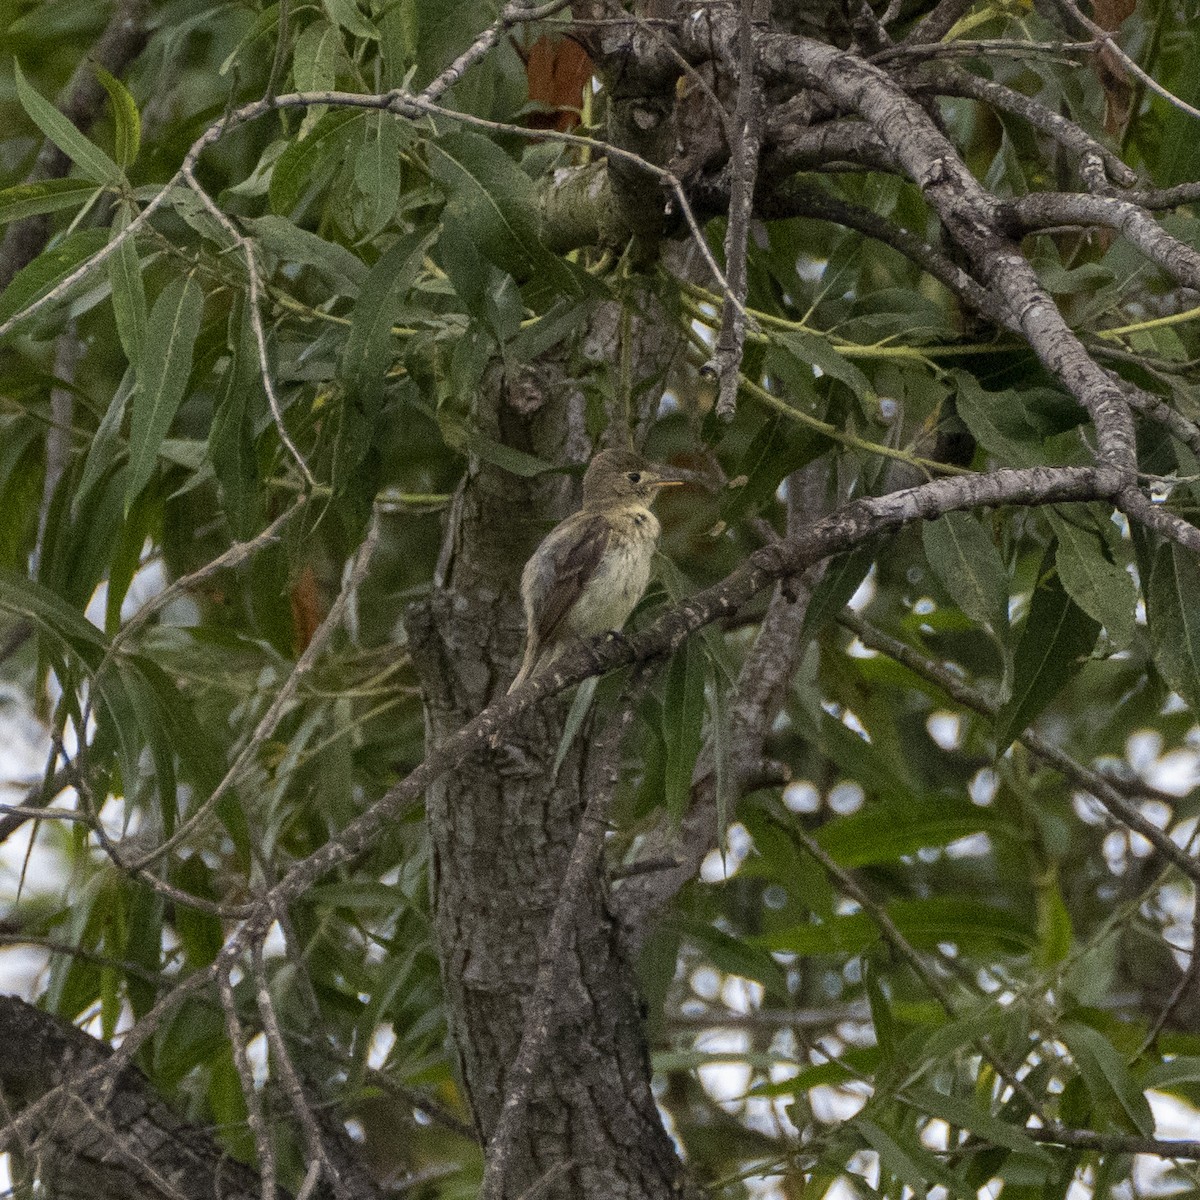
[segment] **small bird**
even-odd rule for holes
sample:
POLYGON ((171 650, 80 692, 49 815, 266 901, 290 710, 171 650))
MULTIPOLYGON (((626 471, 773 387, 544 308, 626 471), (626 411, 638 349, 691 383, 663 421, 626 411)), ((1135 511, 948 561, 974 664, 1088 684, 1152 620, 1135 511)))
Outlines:
POLYGON ((661 469, 631 451, 605 450, 593 459, 583 479, 583 508, 560 523, 542 541, 523 569, 521 588, 527 623, 527 636, 522 665, 508 692, 548 667, 571 640, 621 628, 640 599, 649 581, 652 559, 662 527, 649 509, 660 488, 684 482, 666 477, 661 469))

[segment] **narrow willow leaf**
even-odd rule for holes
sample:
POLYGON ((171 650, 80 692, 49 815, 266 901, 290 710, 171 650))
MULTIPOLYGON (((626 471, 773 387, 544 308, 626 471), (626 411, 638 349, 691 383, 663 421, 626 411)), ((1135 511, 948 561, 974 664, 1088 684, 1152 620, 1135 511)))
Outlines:
POLYGON ((111 186, 119 184, 123 177, 123 170, 105 152, 82 134, 69 119, 27 82, 19 65, 15 60, 13 65, 18 98, 24 110, 44 134, 95 183, 111 186))
POLYGON ((1008 574, 992 539, 980 521, 967 512, 949 512, 937 520, 924 522, 922 537, 927 558, 935 574, 963 612, 974 621, 986 625, 1001 643, 1007 640, 1009 584, 1008 574))
POLYGON ((1153 1136, 1154 1121, 1147 1099, 1130 1074, 1124 1058, 1118 1049, 1099 1031, 1080 1022, 1066 1022, 1059 1028, 1059 1035, 1070 1051, 1094 1104, 1112 1109, 1113 1103, 1132 1128, 1144 1136, 1153 1136))
POLYGON ((1051 575, 1036 588, 1021 639, 1015 651, 1014 680, 1011 698, 997 714, 997 753, 1002 753, 1053 701, 1092 650, 1099 632, 1100 624, 1077 606, 1065 590, 1056 573, 1051 575))
MULTIPOLYGON (((335 86, 339 62, 344 56, 341 31, 326 21, 318 18, 307 26, 296 41, 292 59, 293 81, 298 92, 318 92, 332 90, 335 86)), ((299 131, 299 139, 303 140, 329 109, 327 105, 313 105, 306 112, 299 131)))
POLYGON ((265 248, 286 262, 311 266, 321 272, 347 296, 356 296, 368 274, 368 266, 346 248, 298 227, 286 218, 274 215, 266 215, 262 217, 246 219, 245 224, 265 248))
POLYGON ((424 257, 434 235, 428 233, 414 232, 397 241, 372 268, 365 281, 351 317, 351 325, 343 353, 340 374, 369 414, 377 408, 382 395, 385 371, 394 354, 391 330, 396 321, 405 297, 421 269, 424 257))
POLYGON ((220 489, 226 515, 237 537, 246 538, 252 535, 259 522, 260 498, 257 489, 259 474, 254 435, 256 418, 266 403, 257 357, 257 348, 245 302, 240 300, 231 310, 228 327, 229 362, 225 374, 224 387, 213 418, 208 444, 208 452, 220 489))
POLYGON ((377 40, 380 32, 359 9, 354 0, 323 0, 325 10, 331 19, 354 36, 377 40))
POLYGON ((88 229, 75 231, 45 250, 19 272, 0 296, 0 322, 6 321, 49 293, 83 262, 103 248, 108 242, 108 231, 101 229, 88 229))
POLYGON ((402 180, 400 156, 403 148, 402 128, 392 113, 380 112, 368 116, 364 139, 355 159, 355 183, 363 198, 365 236, 372 237, 388 225, 397 211, 402 180))
POLYGON ((304 139, 289 144, 274 166, 268 193, 272 212, 288 217, 313 185, 327 179, 341 161, 341 157, 358 122, 364 119, 364 113, 343 109, 336 109, 325 115, 304 139))
POLYGON ((193 349, 200 327, 204 297, 200 284, 191 275, 171 282, 159 296, 150 313, 147 326, 147 344, 154 347, 154 353, 148 356, 133 399, 130 426, 130 460, 126 488, 126 512, 153 474, 160 446, 169 429, 182 398, 191 369, 193 349))
POLYGON ((940 847, 979 832, 1020 834, 1015 827, 1005 825, 995 811, 972 803, 965 797, 935 796, 885 796, 854 813, 835 817, 821 827, 815 836, 818 843, 842 866, 856 868, 896 860, 925 848, 940 847))
POLYGON ((667 753, 665 780, 665 803, 673 822, 678 825, 687 809, 695 763, 700 749, 705 706, 704 684, 705 680, 704 658, 698 644, 690 639, 674 655, 668 670, 663 708, 663 737, 667 753))
POLYGON ((877 405, 877 399, 874 389, 866 375, 848 359, 843 356, 827 339, 810 333, 793 330, 773 334, 789 352, 803 363, 819 368, 821 372, 846 384, 867 407, 873 416, 877 405))
POLYGON ((837 616, 854 595, 870 571, 879 548, 879 543, 874 541, 861 545, 851 552, 840 554, 830 561, 809 599, 799 640, 802 645, 814 639, 827 622, 837 616))
POLYGON ((879 1157, 881 1170, 907 1185, 920 1197, 926 1196, 930 1185, 939 1183, 964 1200, 974 1200, 975 1194, 946 1170, 924 1147, 914 1141, 904 1147, 897 1139, 898 1129, 886 1131, 875 1122, 861 1116, 853 1119, 850 1124, 858 1130, 869 1147, 875 1150, 879 1157))
POLYGON ((94 488, 122 459, 125 448, 121 435, 121 431, 128 402, 136 386, 135 370, 130 366, 122 378, 96 431, 90 441, 81 477, 72 501, 73 511, 77 511, 80 504, 87 502, 94 488))
POLYGON ((1047 515, 1058 542, 1056 566, 1064 587, 1075 603, 1105 628, 1115 649, 1124 649, 1133 640, 1137 590, 1131 575, 1107 557, 1102 538, 1092 523, 1091 510, 1083 506, 1070 506, 1059 511, 1049 510, 1047 515), (1082 524, 1073 519, 1078 512, 1084 516, 1082 524))
POLYGON ((711 731, 712 756, 715 775, 715 802, 717 821, 717 845, 725 847, 730 815, 737 798, 732 795, 730 727, 731 719, 726 691, 728 681, 721 662, 710 653, 706 653, 708 712, 711 731))
MULTIPOLYGON (((142 366, 147 324, 147 304, 141 270, 141 262, 134 237, 126 237, 107 262, 114 314, 120 341, 128 362, 140 373, 142 366)), ((119 236, 127 227, 131 218, 128 208, 122 204, 113 222, 113 237, 119 236)))
POLYGON ((1147 594, 1147 612, 1151 644, 1156 666, 1171 688, 1181 695, 1193 711, 1200 711, 1200 608, 1196 601, 1200 594, 1200 569, 1193 556, 1173 542, 1166 542, 1155 552, 1147 594))
POLYGON ((90 180, 70 178, 18 184, 0 191, 0 224, 36 215, 82 206, 91 201, 98 193, 95 183, 90 180))
POLYGON ((770 995, 785 1003, 789 995, 785 971, 765 948, 748 943, 745 939, 734 937, 706 922, 691 919, 682 923, 686 937, 696 943, 713 964, 723 971, 760 982, 770 995))
POLYGON ((923 1112, 945 1121, 951 1125, 965 1129, 998 1146, 1045 1161, 1053 1161, 1050 1153, 1031 1139, 1023 1130, 992 1115, 970 1099, 962 1095, 948 1096, 929 1087, 910 1086, 905 1088, 902 1098, 923 1112))
MULTIPOLYGON (((476 133, 455 133, 428 144, 430 170, 446 192, 447 204, 443 220, 446 238, 465 238, 490 262, 520 282, 537 272, 540 284, 566 293, 579 291, 567 263, 544 248, 537 234, 537 199, 532 181, 500 147, 476 133)), ((475 284, 475 280, 462 280, 463 286, 475 284)), ((458 288, 461 280, 451 278, 458 288)))
POLYGON ((1050 871, 1039 881, 1037 889, 1037 919, 1038 943, 1037 962, 1044 968, 1053 966, 1063 961, 1070 952, 1073 936, 1071 916, 1063 898, 1056 872, 1050 871))
POLYGON ((1002 463, 1013 466, 1030 466, 1045 462, 1041 434, 1026 420, 1021 395, 1017 391, 988 392, 967 372, 959 371, 954 373, 957 385, 956 406, 959 415, 979 444, 1002 463))
POLYGON ((556 777, 565 758, 583 725, 592 704, 599 677, 593 676, 583 680, 576 689, 557 749, 551 775, 556 777))
POLYGON ((127 168, 136 161, 140 148, 141 126, 140 117, 136 103, 124 84, 98 64, 92 64, 97 76, 110 98, 114 114, 115 132, 115 145, 117 161, 122 168, 127 168))

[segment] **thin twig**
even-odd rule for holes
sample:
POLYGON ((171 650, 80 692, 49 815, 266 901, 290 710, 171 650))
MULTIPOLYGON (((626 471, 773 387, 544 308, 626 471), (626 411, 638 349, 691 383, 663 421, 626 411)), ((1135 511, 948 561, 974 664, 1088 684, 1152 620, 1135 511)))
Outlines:
POLYGON ((274 385, 260 306, 260 289, 258 265, 253 241, 242 234, 236 225, 215 203, 196 178, 192 166, 186 164, 182 169, 183 178, 208 211, 240 248, 245 259, 248 281, 248 293, 246 305, 256 345, 260 376, 269 404, 274 425, 281 442, 300 470, 308 488, 316 488, 316 481, 303 457, 287 431, 280 402, 274 385))
POLYGON ((258 724, 253 733, 212 793, 169 838, 140 858, 128 864, 129 869, 142 869, 169 853, 191 834, 229 791, 278 725, 305 677, 312 669, 333 633, 342 623, 347 607, 365 577, 380 536, 380 522, 375 516, 356 554, 343 586, 325 618, 318 627, 292 671, 258 724))
POLYGON ((738 53, 739 85, 732 125, 734 137, 731 153, 732 178, 725 244, 727 287, 724 297, 720 330, 713 362, 718 381, 717 417, 728 422, 735 415, 741 362, 744 348, 747 316, 744 305, 747 291, 747 258, 750 224, 763 132, 763 105, 761 80, 757 76, 754 40, 754 0, 741 0, 738 53))
POLYGON ((247 1039, 239 1017, 229 971, 223 970, 217 974, 218 991, 224 1011, 234 1064, 247 1108, 247 1121, 253 1135, 258 1158, 263 1200, 275 1200, 277 1181, 277 1167, 273 1142, 265 1120, 261 1100, 247 1052, 247 1039))
MULTIPOLYGON (((1116 787, 1102 775, 1081 764, 1034 730, 1026 729, 1016 739, 1036 756, 1049 764, 1099 801, 1119 822, 1145 837, 1174 865, 1193 882, 1200 886, 1200 861, 1186 852, 1164 831, 1145 818, 1137 807, 1124 797, 1116 787)), ((844 609, 838 620, 856 635, 863 644, 894 659, 918 675, 935 683, 955 701, 985 716, 994 716, 999 709, 996 704, 953 672, 930 660, 911 647, 876 628, 852 610, 844 609)))

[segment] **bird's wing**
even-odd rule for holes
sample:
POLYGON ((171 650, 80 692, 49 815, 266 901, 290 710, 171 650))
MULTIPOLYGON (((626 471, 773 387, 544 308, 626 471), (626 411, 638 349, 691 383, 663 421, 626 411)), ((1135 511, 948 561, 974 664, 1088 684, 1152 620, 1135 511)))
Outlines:
POLYGON ((554 640, 563 621, 581 594, 608 549, 612 528, 611 522, 598 514, 580 512, 562 524, 555 532, 545 575, 540 582, 543 588, 536 610, 538 639, 543 646, 554 640))

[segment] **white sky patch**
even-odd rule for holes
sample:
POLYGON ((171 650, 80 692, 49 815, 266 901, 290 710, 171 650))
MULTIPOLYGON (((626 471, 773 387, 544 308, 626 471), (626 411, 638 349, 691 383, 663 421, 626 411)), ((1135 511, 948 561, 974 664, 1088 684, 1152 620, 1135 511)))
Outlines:
POLYGON ((858 783, 851 781, 841 781, 830 790, 828 798, 829 807, 836 813, 840 815, 848 815, 859 810, 865 801, 865 794, 862 788, 858 783))
POLYGON ((697 1071, 701 1084, 712 1099, 728 1111, 735 1112, 740 1110, 743 1098, 751 1083, 752 1069, 747 1063, 736 1061, 737 1056, 750 1051, 750 1036, 747 1031, 723 1029, 702 1032, 693 1042, 695 1050, 712 1055, 728 1055, 730 1060, 703 1064, 698 1067, 697 1071))
POLYGON ((1146 781, 1154 787, 1169 794, 1182 797, 1194 789, 1200 782, 1200 761, 1194 751, 1189 749, 1178 749, 1161 756, 1146 772, 1146 781))
POLYGON ((999 782, 998 777, 994 769, 990 767, 984 767, 979 770, 968 785, 968 796, 975 805, 983 807, 989 806, 993 801, 998 790, 999 782))
POLYGON ((736 821, 728 829, 724 854, 719 850, 710 851, 702 863, 700 874, 702 881, 710 883, 721 882, 730 878, 734 875, 753 847, 753 841, 745 826, 736 821))
POLYGON ((385 1065, 393 1047, 397 1039, 393 1025, 388 1022, 378 1026, 374 1032, 368 1052, 367 1063, 368 1067, 374 1070, 381 1070, 385 1065))
POLYGON ((791 783, 784 789, 783 796, 784 804, 790 811, 800 813, 814 813, 818 811, 821 805, 821 793, 811 782, 804 780, 791 783))
POLYGON ((940 711, 930 714, 926 721, 926 727, 932 740, 944 751, 955 751, 960 745, 962 736, 962 722, 959 714, 946 711, 940 711))
POLYGON ((1126 758, 1130 766, 1139 774, 1147 773, 1156 763, 1162 751, 1162 738, 1159 733, 1149 730, 1141 730, 1130 735, 1127 739, 1125 748, 1126 758))
POLYGON ((857 612, 868 606, 874 598, 877 590, 876 579, 876 569, 873 564, 868 572, 848 602, 851 609, 857 612))

